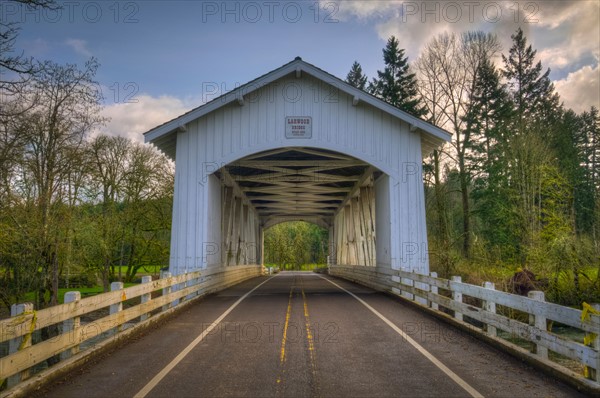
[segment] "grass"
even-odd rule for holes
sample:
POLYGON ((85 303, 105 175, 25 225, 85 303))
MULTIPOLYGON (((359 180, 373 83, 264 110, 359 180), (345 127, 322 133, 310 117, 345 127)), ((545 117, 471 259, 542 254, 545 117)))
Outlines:
MULTIPOLYGON (((161 269, 166 266, 164 265, 146 265, 148 266, 143 266, 139 268, 137 274, 136 272, 136 276, 148 275, 159 274, 161 269)), ((120 268, 122 274, 125 275, 129 267, 127 266, 115 266, 114 269, 115 274, 118 274, 120 268)))
POLYGON ((311 271, 315 269, 322 268, 328 266, 325 264, 315 264, 317 263, 305 264, 301 265, 298 267, 294 265, 290 264, 283 265, 283 266, 275 264, 269 263, 265 263, 264 266, 267 267, 277 267, 281 270, 300 271, 311 271))
MULTIPOLYGON (((99 294, 104 293, 102 286, 95 286, 93 287, 85 287, 77 288, 79 287, 67 288, 60 288, 58 291, 58 298, 59 304, 64 303, 64 296, 66 292, 73 291, 79 291, 82 298, 93 296, 99 294)), ((24 302, 35 302, 35 292, 30 292, 25 295, 24 302)), ((130 287, 136 285, 135 283, 125 283, 124 286, 125 288, 130 287)))
MULTIPOLYGON (((544 278, 550 283, 545 290, 547 300, 560 304, 580 308, 582 301, 595 302, 600 301, 600 291, 596 282, 599 276, 597 266, 593 265, 582 268, 579 274, 580 291, 576 294, 574 279, 574 274, 572 270, 564 270, 558 273, 558 278, 556 278, 556 271, 548 269, 539 269, 535 267, 531 269, 538 280, 544 278), (556 279, 557 283, 553 284, 556 279)), ((480 286, 486 281, 494 282, 496 290, 509 291, 509 281, 517 270, 517 265, 497 264, 484 264, 473 261, 458 261, 453 269, 452 274, 461 276, 463 282, 480 286)), ((438 271, 434 265, 432 271, 438 271)))

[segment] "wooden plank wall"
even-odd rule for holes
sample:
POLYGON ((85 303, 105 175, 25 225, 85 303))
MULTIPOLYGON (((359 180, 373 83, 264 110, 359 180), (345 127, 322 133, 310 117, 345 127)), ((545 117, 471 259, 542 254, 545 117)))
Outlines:
POLYGON ((353 265, 376 266, 375 211, 375 195, 373 186, 370 185, 361 187, 357 196, 348 201, 345 207, 339 211, 334 220, 335 252, 335 257, 337 264, 344 265, 353 265))

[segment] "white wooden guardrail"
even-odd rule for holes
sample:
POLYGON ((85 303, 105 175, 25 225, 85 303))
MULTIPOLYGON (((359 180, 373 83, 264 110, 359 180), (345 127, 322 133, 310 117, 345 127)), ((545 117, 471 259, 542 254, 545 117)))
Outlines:
MULTIPOLYGON (((482 286, 462 283, 460 277, 454 277, 450 280, 437 277, 436 273, 425 275, 397 270, 388 270, 372 267, 350 266, 333 266, 329 269, 331 274, 366 284, 381 290, 392 292, 438 312, 442 310, 460 322, 468 321, 470 329, 494 338, 501 334, 506 337, 524 340, 533 344, 532 355, 544 361, 556 360, 556 355, 549 355, 549 350, 580 364, 587 382, 594 388, 600 388, 600 305, 585 305, 583 310, 563 306, 545 301, 543 292, 533 291, 526 297, 495 290, 493 283, 487 282, 482 286), (585 337, 583 343, 552 332, 552 323, 559 323, 579 330, 585 337), (511 316, 511 313, 520 312, 521 316, 511 316)), ((573 372, 564 368, 565 373, 573 372)))
POLYGON ((66 292, 64 304, 36 311, 31 303, 17 304, 12 306, 11 317, 0 321, 0 345, 8 346, 7 353, 0 353, 0 386, 4 389, 9 389, 32 376, 33 372, 50 358, 63 361, 75 355, 85 356, 84 347, 90 347, 116 336, 128 326, 140 325, 181 303, 198 296, 218 291, 261 273, 261 266, 237 266, 225 268, 218 268, 174 276, 167 272, 161 275, 161 279, 152 281, 150 276, 142 277, 142 283, 125 289, 121 282, 113 282, 109 292, 82 299, 79 292, 66 292), (33 338, 37 331, 56 324, 59 332, 55 337, 32 344, 33 338), (98 319, 88 322, 81 319, 94 312, 98 319))

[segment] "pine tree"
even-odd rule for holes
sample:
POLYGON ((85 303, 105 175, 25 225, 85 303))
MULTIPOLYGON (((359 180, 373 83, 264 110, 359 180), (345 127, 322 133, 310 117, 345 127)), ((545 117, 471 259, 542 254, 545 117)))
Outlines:
POLYGON ((510 117, 512 106, 506 87, 501 82, 501 76, 489 58, 483 58, 476 71, 470 101, 470 106, 464 118, 464 134, 469 149, 465 154, 465 172, 473 178, 473 189, 471 195, 474 201, 474 209, 484 221, 483 226, 483 233, 490 242, 510 246, 515 242, 514 235, 511 231, 513 226, 508 222, 507 214, 508 192, 505 188, 506 184, 505 163, 503 155, 506 151, 506 121, 510 117))
POLYGON ((532 49, 531 45, 527 45, 527 40, 520 27, 515 34, 511 36, 513 43, 508 56, 502 55, 505 68, 502 75, 507 79, 515 105, 519 130, 523 129, 525 123, 533 121, 548 121, 548 117, 553 115, 554 111, 558 106, 558 97, 554 92, 554 88, 549 78, 550 68, 542 74, 542 66, 541 62, 534 63, 537 51, 532 49))
POLYGON ((575 193, 575 219, 578 232, 589 233, 597 242, 598 232, 598 228, 597 221, 599 216, 598 211, 600 199, 600 116, 597 108, 591 107, 590 111, 586 111, 576 117, 579 122, 573 132, 575 145, 577 146, 576 170, 578 173, 574 175, 575 193))
POLYGON ((489 59, 484 59, 478 70, 473 92, 471 98, 472 104, 465 117, 466 129, 470 132, 472 153, 467 157, 475 170, 488 176, 496 172, 491 168, 497 166, 503 151, 502 147, 506 139, 506 122, 511 116, 512 106, 506 86, 502 84, 500 74, 489 59))
POLYGON ((367 76, 363 74, 362 67, 356 60, 352 66, 350 71, 347 75, 346 82, 353 86, 362 90, 364 90, 367 82, 367 76))
POLYGON ((388 41, 386 46, 383 50, 383 55, 385 67, 383 71, 377 71, 378 77, 373 79, 369 85, 369 91, 376 96, 393 105, 415 116, 420 117, 425 115, 426 111, 421 103, 421 100, 418 94, 417 85, 415 74, 410 72, 408 61, 404 49, 400 49, 398 40, 393 36, 388 41))

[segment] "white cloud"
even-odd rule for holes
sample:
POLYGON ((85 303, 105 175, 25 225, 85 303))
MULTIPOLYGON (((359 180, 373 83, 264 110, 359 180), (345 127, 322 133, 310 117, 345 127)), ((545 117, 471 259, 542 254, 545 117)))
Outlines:
POLYGON ((93 55, 91 51, 87 48, 87 43, 85 40, 77 39, 68 39, 65 41, 65 45, 66 44, 72 48, 75 52, 76 53, 85 57, 90 57, 93 55))
POLYGON ((576 71, 568 74, 567 78, 553 82, 555 87, 566 107, 572 109, 578 113, 588 110, 592 105, 600 109, 600 74, 599 63, 594 66, 587 65, 576 71))
POLYGON ((360 20, 370 19, 380 38, 385 41, 392 35, 396 36, 399 42, 411 59, 415 59, 430 39, 446 31, 451 32, 463 32, 471 30, 478 30, 491 31, 497 33, 501 43, 510 45, 510 35, 516 31, 517 26, 522 25, 523 30, 528 33, 528 25, 520 23, 524 18, 514 15, 519 13, 510 9, 514 2, 485 1, 477 2, 409 1, 345 1, 339 3, 339 12, 342 20, 353 18, 360 20))
POLYGON ((126 137, 136 141, 143 142, 143 133, 157 126, 177 117, 193 108, 189 101, 185 101, 172 96, 167 96, 153 97, 147 94, 143 94, 131 99, 138 102, 123 103, 119 103, 106 106, 102 112, 103 116, 110 118, 110 122, 96 133, 126 137))
POLYGON ((595 1, 579 1, 575 2, 545 2, 540 5, 539 25, 535 27, 535 38, 534 45, 539 49, 538 54, 545 67, 568 70, 571 65, 580 61, 591 54, 597 58, 600 51, 600 26, 598 22, 600 18, 600 10, 599 3, 595 1))
POLYGON ((376 17, 384 17, 389 14, 396 14, 402 7, 403 1, 394 0, 378 1, 365 1, 347 0, 334 3, 336 7, 335 11, 331 9, 332 5, 331 1, 327 0, 320 0, 322 10, 334 11, 333 17, 337 19, 346 20, 350 18, 355 17, 362 19, 366 19, 376 17))

